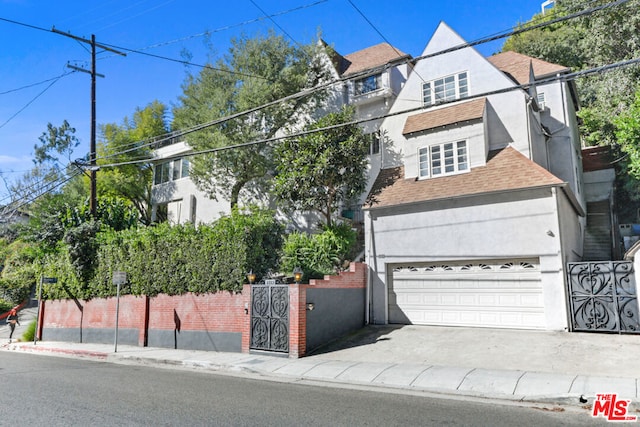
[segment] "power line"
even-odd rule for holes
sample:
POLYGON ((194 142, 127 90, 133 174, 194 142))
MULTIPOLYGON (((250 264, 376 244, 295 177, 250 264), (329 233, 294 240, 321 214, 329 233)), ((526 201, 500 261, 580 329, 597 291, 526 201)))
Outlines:
MULTIPOLYGON (((347 77, 342 77, 282 98, 263 105, 211 121, 196 125, 158 137, 149 143, 123 152, 124 153, 136 150, 154 144, 159 144, 165 141, 182 137, 188 134, 250 114, 277 104, 291 100, 308 96, 318 91, 328 89, 333 85, 359 79, 361 77, 381 72, 393 66, 414 62, 434 57, 466 48, 493 41, 513 35, 522 33, 579 17, 588 15, 604 9, 620 5, 628 2, 630 0, 620 0, 615 2, 610 3, 562 17, 533 26, 519 27, 515 27, 509 32, 504 32, 500 34, 487 37, 471 42, 461 44, 453 47, 415 58, 406 58, 392 64, 386 64, 352 74, 347 77)), ((114 154, 108 157, 113 157, 118 154, 114 154)))
POLYGON ((66 76, 67 75, 72 73, 71 71, 55 77, 51 78, 35 83, 30 84, 17 88, 9 90, 2 92, 0 92, 0 95, 3 95, 15 92, 33 87, 49 82, 55 80, 59 79, 66 76))
MULTIPOLYGON (((225 26, 195 34, 164 42, 160 42, 149 46, 136 49, 139 51, 143 51, 154 48, 161 47, 189 40, 210 35, 214 33, 220 32, 247 25, 294 12, 319 5, 320 4, 325 3, 329 0, 319 0, 319 1, 278 12, 268 15, 225 26)), ((110 58, 108 57, 103 57, 102 59, 110 58)))
MULTIPOLYGON (((161 158, 150 158, 128 161, 99 166, 102 168, 108 168, 134 164, 147 163, 159 160, 168 161, 176 160, 181 158, 194 156, 241 148, 278 141, 285 139, 294 138, 351 125, 364 123, 424 110, 425 106, 420 106, 404 110, 362 119, 357 119, 349 122, 311 130, 297 132, 292 134, 275 137, 256 140, 249 142, 197 151, 161 158)), ((636 58, 631 60, 621 61, 619 62, 559 76, 555 76, 540 80, 530 84, 521 84, 501 89, 480 93, 463 98, 439 103, 438 106, 442 106, 455 103, 509 92, 517 90, 526 90, 533 86, 542 85, 554 82, 558 80, 563 81, 572 81, 579 78, 595 74, 599 74, 619 68, 640 64, 640 58, 636 58)))
POLYGON ((6 125, 14 118, 18 115, 28 107, 37 99, 63 77, 72 73, 74 72, 70 72, 65 74, 64 74, 56 78, 42 91, 38 94, 23 107, 18 111, 10 117, 4 123, 0 125, 0 129, 4 127, 6 125))

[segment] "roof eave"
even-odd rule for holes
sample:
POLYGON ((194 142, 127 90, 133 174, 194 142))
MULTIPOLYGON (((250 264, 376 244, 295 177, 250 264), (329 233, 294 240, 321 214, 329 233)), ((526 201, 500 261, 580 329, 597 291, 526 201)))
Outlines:
POLYGON ((382 206, 363 206, 362 210, 371 211, 376 211, 405 206, 413 206, 421 204, 436 202, 447 200, 456 200, 473 197, 482 196, 486 196, 505 193, 512 193, 529 190, 535 190, 547 188, 562 188, 564 193, 567 195, 573 207, 580 216, 585 216, 584 211, 580 206, 575 197, 571 191, 567 192, 565 188, 569 184, 565 182, 561 182, 559 183, 547 184, 536 186, 525 187, 501 190, 496 190, 484 192, 466 194, 454 196, 441 197, 432 199, 408 202, 382 206))

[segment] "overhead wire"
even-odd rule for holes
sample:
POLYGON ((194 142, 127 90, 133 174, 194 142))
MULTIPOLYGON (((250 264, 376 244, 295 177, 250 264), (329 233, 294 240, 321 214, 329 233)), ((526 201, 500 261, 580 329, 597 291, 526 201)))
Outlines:
POLYGON ((25 105, 19 110, 5 121, 4 123, 0 124, 0 129, 6 125, 23 111, 27 108, 37 99, 42 95, 56 83, 62 78, 68 75, 73 73, 75 71, 71 71, 56 78, 43 90, 39 93, 25 105))
MULTIPOLYGON (((588 15, 610 7, 617 6, 628 2, 630 0, 619 0, 613 2, 558 18, 532 26, 512 28, 510 32, 504 32, 470 42, 465 43, 415 58, 408 58, 392 64, 386 64, 336 79, 265 104, 227 116, 179 130, 174 131, 155 138, 146 145, 149 146, 184 136, 188 134, 244 116, 286 101, 310 95, 320 90, 324 90, 333 85, 359 79, 364 76, 377 73, 399 64, 412 63, 481 44, 544 27, 575 18, 588 15)), ((144 147, 143 145, 121 153, 133 151, 144 147)), ((113 153, 110 157, 117 155, 113 153)))
MULTIPOLYGON (((621 0, 559 18, 533 26, 528 26, 482 39, 467 43, 448 49, 408 60, 413 62, 473 46, 529 31, 535 29, 540 28, 567 20, 593 13, 606 8, 613 7, 627 2, 630 0, 621 0)), ((236 117, 242 116, 284 100, 293 98, 290 96, 277 101, 223 118, 212 121, 204 124, 194 125, 191 129, 186 132, 173 132, 169 138, 182 136, 191 133, 236 117)), ((285 138, 289 138, 299 136, 296 134, 283 137, 271 138, 267 140, 254 141, 247 143, 213 149, 208 151, 218 151, 222 149, 231 149, 273 141, 285 138)), ((159 159, 151 158, 130 162, 117 163, 109 165, 103 165, 100 167, 114 167, 128 164, 150 162, 159 159)), ((44 29, 15 21, 0 18, 1 20, 17 24, 44 31, 49 31, 44 29)), ((381 119, 388 116, 383 115, 378 117, 356 121, 353 123, 362 123, 368 121, 381 119)), ((357 78, 357 74, 349 77, 349 79, 341 78, 329 83, 337 83, 357 78)), ((314 92, 308 90, 293 94, 296 96, 305 96, 314 92)), ((206 150, 202 152, 195 152, 190 155, 206 154, 206 150)), ((614 64, 610 64, 606 67, 617 67, 619 63, 614 64)), ((126 50, 133 51, 122 47, 112 46, 115 48, 126 50)), ((412 110, 400 112, 396 114, 404 114, 412 110)), ((633 60, 629 63, 637 63, 639 60, 633 60)), ((521 87, 514 87, 510 90, 518 89, 521 87)), ((581 75, 586 75, 585 72, 580 72, 581 75)), ((419 110, 424 107, 419 107, 414 110, 419 110)), ((380 70, 386 69, 384 65, 380 70)), ((178 62, 185 63, 185 61, 175 61, 178 62)), ((368 74, 373 70, 367 70, 368 74)), ((313 91, 321 89, 313 88, 313 91)), ((159 142, 155 139, 154 143, 159 142)), ((604 67, 601 72, 605 71, 604 67)))
MULTIPOLYGON (((348 122, 316 129, 296 132, 291 134, 251 141, 249 142, 178 154, 160 158, 153 157, 110 164, 102 165, 99 167, 104 168, 116 167, 134 164, 147 163, 160 160, 165 161, 170 161, 182 158, 253 146, 255 145, 279 141, 285 139, 295 138, 342 127, 374 121, 396 116, 424 110, 423 106, 403 110, 355 120, 348 122)), ((442 106, 455 103, 462 101, 467 101, 517 90, 526 90, 533 86, 542 85, 557 81, 570 81, 590 75, 603 73, 618 68, 640 64, 640 58, 636 58, 631 60, 622 61, 604 66, 589 69, 558 76, 554 76, 531 83, 525 84, 519 84, 505 88, 471 95, 462 99, 441 102, 437 106, 442 106)))

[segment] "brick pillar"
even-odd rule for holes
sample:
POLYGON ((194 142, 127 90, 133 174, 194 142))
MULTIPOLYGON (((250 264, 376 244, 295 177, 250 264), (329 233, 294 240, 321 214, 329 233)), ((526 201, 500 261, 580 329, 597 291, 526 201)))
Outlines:
POLYGON ((289 322, 289 358, 295 358, 303 357, 306 352, 306 290, 308 285, 294 284, 289 284, 289 291, 290 315, 289 322))
POLYGON ((245 284, 242 291, 243 298, 243 302, 245 313, 242 322, 242 353, 249 353, 250 349, 251 329, 251 285, 245 284))

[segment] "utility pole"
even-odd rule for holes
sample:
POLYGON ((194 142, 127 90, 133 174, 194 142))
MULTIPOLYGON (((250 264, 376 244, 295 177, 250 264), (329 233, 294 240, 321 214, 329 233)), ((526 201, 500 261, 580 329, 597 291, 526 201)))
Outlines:
POLYGON ((91 74, 91 112, 90 161, 90 165, 89 169, 90 175, 90 209, 91 215, 95 220, 96 216, 97 195, 96 184, 96 173, 98 169, 96 162, 96 76, 103 77, 105 76, 96 72, 96 47, 115 53, 119 55, 126 56, 126 54, 101 44, 96 43, 95 39, 95 35, 92 35, 90 40, 73 35, 69 33, 62 32, 54 28, 50 31, 91 45, 91 72, 82 68, 67 64, 67 67, 79 71, 91 74))

